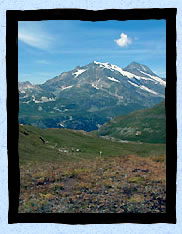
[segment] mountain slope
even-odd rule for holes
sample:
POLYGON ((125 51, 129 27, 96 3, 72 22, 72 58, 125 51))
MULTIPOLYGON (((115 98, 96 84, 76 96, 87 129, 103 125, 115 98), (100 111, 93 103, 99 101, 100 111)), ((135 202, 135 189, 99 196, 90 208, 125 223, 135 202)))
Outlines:
POLYGON ((162 101, 165 96, 165 81, 156 75, 148 68, 144 65, 133 63, 123 69, 115 65, 95 61, 87 65, 80 67, 78 66, 74 69, 70 71, 61 73, 60 75, 47 81, 41 85, 33 85, 27 82, 19 84, 19 97, 20 103, 19 122, 25 124, 29 124, 44 128, 63 128, 80 129, 90 131, 97 129, 98 127, 114 117, 123 114, 127 114, 133 111, 152 106, 162 101))
POLYGON ((96 135, 107 137, 112 137, 123 140, 136 141, 148 142, 153 143, 165 143, 166 141, 166 126, 165 107, 165 103, 164 101, 159 104, 151 108, 138 111, 128 114, 130 115, 123 116, 119 116, 113 119, 109 122, 103 125, 96 133, 96 135))
POLYGON ((127 71, 136 75, 140 76, 145 73, 142 72, 144 72, 149 75, 156 76, 156 77, 158 76, 154 73, 153 73, 151 69, 145 65, 134 62, 130 63, 132 64, 129 64, 129 65, 122 70, 127 71))
POLYGON ((131 143, 120 143, 92 136, 84 131, 80 131, 64 129, 41 129, 31 126, 19 125, 19 138, 18 145, 20 176, 19 213, 130 213, 153 213, 166 212, 166 187, 165 144, 154 144, 130 142, 131 143))
POLYGON ((123 143, 113 142, 99 137, 93 136, 83 131, 64 129, 42 129, 32 126, 25 125, 21 126, 20 124, 19 129, 19 155, 20 163, 26 162, 37 161, 45 162, 68 161, 76 161, 84 159, 94 159, 100 155, 100 151, 102 151, 102 157, 107 157, 131 155, 145 156, 164 155, 165 153, 165 145, 155 145, 143 143, 144 144, 132 143, 123 143))

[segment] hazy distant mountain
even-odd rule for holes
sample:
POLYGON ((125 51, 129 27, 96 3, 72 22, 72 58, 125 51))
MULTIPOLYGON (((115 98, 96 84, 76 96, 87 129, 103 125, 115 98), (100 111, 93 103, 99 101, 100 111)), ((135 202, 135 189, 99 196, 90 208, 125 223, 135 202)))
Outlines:
POLYGON ((162 101, 165 96, 165 80, 155 74, 146 66, 134 62, 122 69, 121 67, 107 63, 103 63, 95 61, 82 67, 78 66, 70 71, 61 73, 60 75, 51 79, 40 85, 33 85, 29 82, 25 82, 19 83, 19 100, 20 104, 19 121, 20 123, 29 124, 44 128, 51 127, 62 127, 90 131, 96 129, 112 118, 122 114, 126 114, 139 109, 150 107, 162 101))
POLYGON ((94 133, 99 136, 103 136, 105 138, 114 138, 122 140, 137 141, 147 142, 152 143, 165 143, 166 141, 166 122, 165 107, 165 103, 164 101, 159 104, 155 105, 154 107, 142 110, 137 111, 129 114, 125 116, 119 116, 104 124, 99 130, 94 133))

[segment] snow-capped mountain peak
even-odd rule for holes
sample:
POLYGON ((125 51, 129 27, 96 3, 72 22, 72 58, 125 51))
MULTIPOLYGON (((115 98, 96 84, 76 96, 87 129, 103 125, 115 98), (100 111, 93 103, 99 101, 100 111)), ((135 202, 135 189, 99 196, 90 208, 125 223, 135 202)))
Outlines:
POLYGON ((53 78, 40 85, 33 85, 29 82, 19 83, 20 117, 20 122, 27 124, 27 122, 37 126, 46 127, 58 127, 64 120, 64 127, 84 130, 89 131, 97 129, 98 124, 102 124, 111 118, 121 114, 125 114, 138 109, 149 107, 162 101, 165 97, 165 80, 163 80, 150 70, 147 66, 135 63, 130 64, 125 68, 106 62, 93 61, 93 62, 83 66, 76 66, 73 70, 62 72, 60 75, 53 78), (32 111, 41 118, 31 118, 32 114, 32 111), (46 115, 42 114, 46 111, 46 115), (69 119, 71 115, 73 119, 69 119))
POLYGON ((135 62, 133 62, 125 68, 122 68, 116 65, 110 64, 108 62, 104 63, 99 62, 95 61, 93 63, 97 65, 101 68, 109 69, 109 70, 118 72, 123 76, 127 77, 128 79, 132 79, 134 78, 140 80, 142 80, 141 79, 150 81, 157 82, 164 86, 166 85, 166 82, 163 80, 158 76, 154 73, 145 65, 139 64, 135 62))

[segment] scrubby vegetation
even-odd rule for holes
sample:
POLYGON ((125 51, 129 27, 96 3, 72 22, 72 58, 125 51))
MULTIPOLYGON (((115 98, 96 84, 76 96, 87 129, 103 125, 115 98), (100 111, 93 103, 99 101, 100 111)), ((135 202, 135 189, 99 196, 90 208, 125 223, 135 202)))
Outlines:
POLYGON ((40 213, 44 212, 63 213, 87 212, 85 213, 106 212, 110 213, 121 212, 152 213, 165 212, 165 163, 156 162, 150 158, 142 158, 135 156, 129 156, 125 157, 103 158, 97 158, 94 160, 84 160, 77 162, 44 163, 40 165, 40 163, 27 163, 20 166, 21 174, 21 188, 19 212, 34 212, 40 213))
POLYGON ((165 167, 165 144, 158 144, 120 143, 92 136, 82 131, 78 131, 62 129, 40 129, 30 126, 20 126, 19 131, 19 147, 20 169, 20 177, 21 181, 20 186, 19 213, 26 213, 108 213, 121 213, 125 212, 144 213, 157 213, 166 211, 165 200, 166 202, 165 192, 166 184, 165 167))

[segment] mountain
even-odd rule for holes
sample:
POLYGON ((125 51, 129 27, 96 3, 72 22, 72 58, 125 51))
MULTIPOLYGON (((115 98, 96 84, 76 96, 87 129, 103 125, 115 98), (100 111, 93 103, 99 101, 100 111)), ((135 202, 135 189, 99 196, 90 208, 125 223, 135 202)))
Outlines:
POLYGON ((166 124, 165 107, 165 103, 164 101, 159 104, 155 105, 154 107, 142 110, 137 111, 125 116, 118 116, 102 126, 99 130, 95 132, 96 135, 111 139, 114 138, 122 140, 133 141, 138 141, 152 143, 165 143, 166 141, 166 124))
POLYGON ((142 76, 140 75, 145 74, 145 76, 150 78, 150 76, 154 76, 158 77, 157 76, 156 74, 152 72, 152 70, 145 65, 136 63, 137 62, 133 62, 123 69, 123 70, 126 71, 127 71, 139 76, 142 76))
POLYGON ((19 83, 19 123, 28 124, 44 128, 65 128, 78 129, 88 131, 96 130, 97 129, 106 122, 119 115, 127 114, 133 111, 145 108, 150 107, 164 100, 165 94, 165 87, 166 81, 155 74, 146 66, 133 62, 125 68, 120 67, 112 64, 93 61, 92 63, 81 67, 79 66, 70 71, 64 72, 40 85, 33 85, 29 82, 25 82, 19 83))
POLYGON ((18 86, 20 93, 24 93, 24 90, 31 89, 35 87, 28 81, 25 82, 20 82, 19 81, 18 86))

